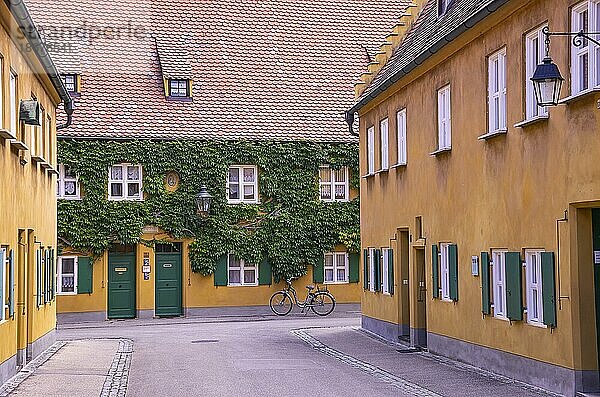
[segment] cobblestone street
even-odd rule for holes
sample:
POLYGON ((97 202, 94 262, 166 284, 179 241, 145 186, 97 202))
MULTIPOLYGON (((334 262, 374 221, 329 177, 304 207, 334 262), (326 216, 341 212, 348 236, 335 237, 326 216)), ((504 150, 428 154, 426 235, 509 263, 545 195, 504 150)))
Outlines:
POLYGON ((355 317, 335 317, 323 319, 309 316, 283 319, 261 318, 202 318, 139 320, 82 324, 59 329, 59 340, 49 352, 19 374, 0 391, 0 395, 33 396, 43 395, 48 396, 245 396, 249 395, 288 396, 316 393, 353 396, 372 394, 383 396, 550 396, 540 390, 423 352, 416 352, 385 343, 358 330, 359 319, 355 317))

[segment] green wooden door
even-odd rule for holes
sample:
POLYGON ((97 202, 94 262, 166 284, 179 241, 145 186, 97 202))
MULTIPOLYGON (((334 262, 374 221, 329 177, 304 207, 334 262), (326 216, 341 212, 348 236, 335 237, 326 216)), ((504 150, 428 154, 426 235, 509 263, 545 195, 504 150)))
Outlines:
POLYGON ((136 318, 135 295, 136 288, 135 279, 135 254, 127 254, 117 255, 109 254, 108 300, 108 311, 107 315, 109 319, 132 318, 136 318))
POLYGON ((178 316, 183 314, 182 307, 182 264, 181 253, 156 253, 155 301, 155 315, 160 316, 178 316))

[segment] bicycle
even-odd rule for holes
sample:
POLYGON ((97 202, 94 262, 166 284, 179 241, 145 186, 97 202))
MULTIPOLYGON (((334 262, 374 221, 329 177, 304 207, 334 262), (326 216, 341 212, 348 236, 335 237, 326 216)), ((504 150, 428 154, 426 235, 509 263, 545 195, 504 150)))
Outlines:
POLYGON ((290 313, 295 302, 298 307, 302 309, 301 313, 308 314, 308 307, 316 314, 320 316, 326 316, 333 312, 335 305, 335 299, 331 293, 326 289, 322 290, 317 286, 317 291, 313 292, 316 286, 312 285, 306 286, 308 292, 304 302, 299 302, 296 291, 293 287, 290 280, 286 280, 286 288, 273 294, 270 299, 270 308, 277 316, 284 316, 290 313))

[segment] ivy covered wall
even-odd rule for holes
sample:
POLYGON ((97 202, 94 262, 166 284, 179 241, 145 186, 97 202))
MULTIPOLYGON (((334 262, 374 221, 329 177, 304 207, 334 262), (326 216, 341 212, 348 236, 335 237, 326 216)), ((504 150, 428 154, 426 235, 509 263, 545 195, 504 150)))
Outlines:
POLYGON ((258 264, 267 257, 272 265, 275 279, 305 275, 306 265, 318 262, 324 253, 340 243, 346 245, 350 252, 359 252, 359 201, 325 203, 319 200, 318 173, 320 165, 329 164, 333 168, 348 166, 350 170, 350 188, 359 190, 358 144, 323 144, 303 142, 205 141, 124 141, 60 140, 58 152, 59 163, 69 165, 78 174, 82 189, 82 200, 58 200, 58 236, 63 245, 100 255, 113 243, 153 243, 141 241, 142 230, 145 225, 158 226, 175 239, 193 238, 189 254, 192 271, 207 275, 213 273, 218 258, 229 251, 248 261, 258 264), (109 166, 120 163, 142 164, 144 201, 111 201, 107 199, 109 166), (226 182, 229 165, 258 165, 260 204, 227 204, 226 182), (203 219, 196 215, 195 196, 204 183, 213 197, 210 215, 203 219), (165 186, 165 175, 174 170, 180 179, 177 191, 168 192, 165 186))

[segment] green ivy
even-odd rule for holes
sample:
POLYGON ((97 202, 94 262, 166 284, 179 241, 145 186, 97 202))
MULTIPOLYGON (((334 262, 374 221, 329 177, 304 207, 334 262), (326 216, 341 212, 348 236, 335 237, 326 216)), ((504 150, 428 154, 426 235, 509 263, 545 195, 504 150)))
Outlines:
POLYGON ((346 245, 350 252, 359 252, 359 201, 324 203, 318 199, 318 173, 320 164, 329 164, 334 168, 348 166, 350 170, 350 185, 354 190, 359 188, 358 149, 356 144, 324 144, 304 142, 206 141, 130 141, 60 140, 59 145, 59 163, 69 165, 78 174, 84 198, 78 201, 58 200, 58 235, 62 245, 100 255, 113 243, 149 243, 141 240, 142 228, 147 225, 158 226, 175 239, 192 238, 189 253, 192 270, 203 275, 212 275, 219 257, 230 251, 248 261, 259 263, 268 258, 272 266, 275 279, 305 275, 307 264, 314 264, 338 243, 346 245), (144 201, 107 201, 108 167, 119 163, 143 164, 144 201), (226 180, 229 166, 234 164, 250 164, 259 166, 259 189, 262 203, 255 205, 229 205, 226 199, 226 180), (195 197, 203 183, 214 198, 208 218, 197 217, 195 197), (179 187, 174 193, 165 189, 165 174, 174 170, 180 177, 179 187))

